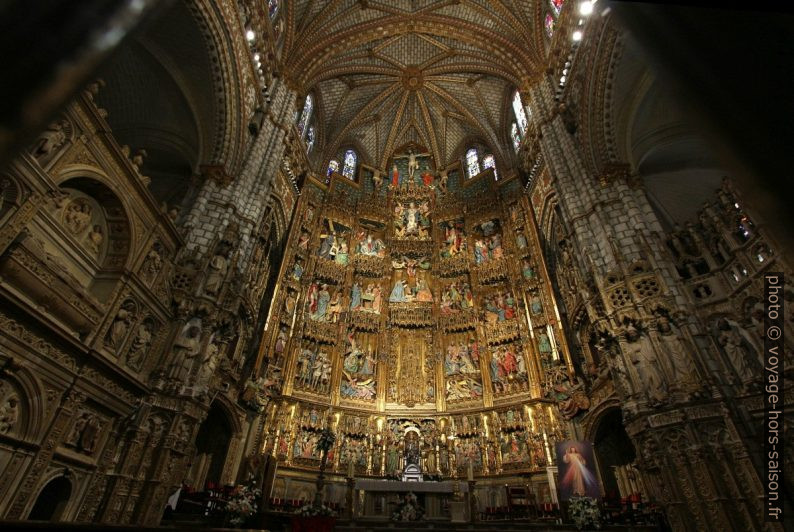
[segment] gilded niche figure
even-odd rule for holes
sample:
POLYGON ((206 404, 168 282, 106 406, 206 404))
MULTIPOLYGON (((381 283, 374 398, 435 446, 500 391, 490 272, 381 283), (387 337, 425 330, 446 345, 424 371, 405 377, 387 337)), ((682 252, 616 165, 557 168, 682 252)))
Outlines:
MULTIPOLYGON (((327 322, 332 317, 329 313, 329 305, 331 301, 331 297, 327 283, 319 284, 315 282, 309 288, 309 292, 307 296, 307 301, 309 316, 312 320, 327 322)), ((341 305, 337 299, 336 305, 341 305)), ((338 310, 342 310, 340 306, 338 310)))
POLYGON ((394 285, 391 293, 389 297, 389 302, 395 303, 396 302, 406 302, 406 294, 405 296, 406 283, 402 279, 398 278, 394 285))
POLYGON ((351 294, 350 310, 359 310, 362 306, 362 291, 360 282, 355 282, 352 287, 351 294))
POLYGON ((524 259, 522 262, 522 275, 525 280, 535 280, 537 277, 536 273, 532 265, 528 259, 524 259))
POLYGON ((371 348, 365 354, 356 341, 353 334, 349 334, 348 339, 349 348, 343 359, 343 375, 339 393, 344 398, 371 400, 375 398, 376 389, 375 373, 376 361, 371 348))
POLYGON ((381 239, 372 237, 374 236, 370 233, 366 233, 365 238, 363 231, 359 235, 360 240, 356 250, 358 254, 366 256, 378 257, 383 258, 386 252, 385 245, 381 239))
POLYGON ((516 303, 511 292, 499 292, 484 298, 483 303, 485 309, 484 314, 485 321, 492 324, 516 318, 516 303))
POLYGON ((302 259, 297 258, 293 266, 293 271, 292 269, 291 275, 292 279, 296 281, 300 281, 303 273, 302 259))
POLYGON ((332 323, 337 323, 342 312, 341 295, 341 291, 336 291, 332 297, 328 305, 328 320, 332 323))
POLYGON ((334 254, 334 261, 338 264, 345 267, 348 263, 348 247, 346 239, 342 238, 336 240, 337 248, 334 254))
POLYGON ((453 221, 440 223, 440 227, 444 233, 444 240, 441 247, 440 254, 440 258, 452 258, 466 252, 467 246, 463 220, 457 220, 453 221))
POLYGON ((541 330, 538 334, 538 349, 540 353, 542 365, 545 367, 551 365, 553 358, 553 350, 549 336, 545 330, 541 330))

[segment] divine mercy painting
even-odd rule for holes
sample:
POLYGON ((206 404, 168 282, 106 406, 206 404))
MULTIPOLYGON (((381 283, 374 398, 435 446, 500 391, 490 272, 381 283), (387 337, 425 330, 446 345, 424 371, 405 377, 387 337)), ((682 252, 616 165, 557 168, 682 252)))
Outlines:
POLYGON ((595 461, 591 442, 570 441, 559 442, 555 445, 556 450, 558 471, 558 483, 559 497, 561 501, 566 501, 573 497, 585 496, 595 498, 600 496, 599 484, 595 470, 595 461))

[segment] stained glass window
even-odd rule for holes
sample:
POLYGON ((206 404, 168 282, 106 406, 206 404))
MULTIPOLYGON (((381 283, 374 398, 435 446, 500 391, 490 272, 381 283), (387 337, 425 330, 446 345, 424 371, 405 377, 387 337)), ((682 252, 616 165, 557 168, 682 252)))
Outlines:
POLYGON ((339 163, 337 160, 333 159, 329 161, 328 167, 327 176, 329 176, 334 172, 338 172, 339 168, 339 163))
POLYGON ((355 173, 357 158, 356 153, 352 150, 347 150, 344 155, 344 164, 342 172, 344 176, 351 180, 355 180, 355 173))
POLYGON ((559 16, 560 13, 565 0, 550 0, 550 4, 555 16, 559 16))
POLYGON ((510 130, 511 137, 515 150, 518 151, 520 147, 521 143, 521 137, 517 125, 514 121, 511 126, 511 132, 510 130))
POLYGON ((555 21, 553 17, 550 13, 546 13, 544 24, 547 35, 550 39, 553 35, 555 27, 555 21))
POLYGON ((476 148, 470 148, 466 153, 466 162, 467 174, 470 179, 480 173, 480 167, 478 153, 476 148))
POLYGON ((491 154, 487 154, 483 159, 483 169, 492 169, 494 174, 494 179, 498 181, 498 174, 497 170, 494 156, 491 154))
POLYGON ((307 133, 306 143, 307 145, 307 153, 311 152, 312 149, 315 141, 315 130, 314 126, 310 126, 307 133))
POLYGON ((269 15, 272 20, 276 15, 278 11, 279 5, 279 4, 278 0, 268 0, 268 5, 269 15))
POLYGON ((311 94, 306 96, 305 102, 298 126, 299 133, 303 135, 305 131, 309 121, 312 112, 313 104, 313 100, 311 94))
POLYGON ((528 123, 526 114, 521 100, 520 94, 517 90, 514 93, 512 105, 516 119, 516 123, 518 124, 519 130, 522 136, 526 133, 528 123))

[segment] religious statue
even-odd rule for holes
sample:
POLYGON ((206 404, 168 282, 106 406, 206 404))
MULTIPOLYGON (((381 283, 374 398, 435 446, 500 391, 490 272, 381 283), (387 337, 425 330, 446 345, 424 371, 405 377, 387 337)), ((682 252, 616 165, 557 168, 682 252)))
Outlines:
POLYGON ((34 156, 38 158, 48 156, 52 154, 66 142, 67 138, 67 130, 69 123, 66 119, 49 125, 47 129, 40 135, 33 147, 32 152, 34 156))
POLYGON ((348 247, 346 239, 342 238, 338 238, 338 248, 334 256, 334 261, 338 264, 345 267, 348 263, 348 247))
POLYGON ((372 312, 379 314, 380 312, 382 300, 382 290, 380 285, 375 285, 372 291, 372 312))
POLYGON ((205 294, 212 295, 217 295, 225 278, 228 271, 228 256, 229 252, 225 245, 220 247, 210 261, 208 267, 208 271, 204 287, 205 294))
POLYGON ((526 248, 528 244, 526 238, 521 230, 517 233, 516 240, 516 244, 518 249, 521 250, 526 248))
POLYGON ((413 182, 414 176, 415 171, 419 169, 419 164, 415 155, 412 150, 409 150, 408 159, 408 176, 410 181, 413 182))
POLYGON ((467 247, 466 236, 463 227, 463 223, 461 219, 453 222, 445 222, 440 225, 444 233, 444 239, 440 253, 441 258, 448 258, 455 257, 466 251, 467 247))
POLYGON ((123 302, 116 315, 108 333, 105 343, 116 352, 121 348, 125 339, 134 315, 134 305, 130 300, 123 302))
POLYGON ((402 279, 398 279, 395 283, 391 293, 389 297, 389 302, 405 302, 406 300, 405 292, 406 284, 402 279))
POLYGON ((0 404, 0 434, 9 434, 14 429, 19 417, 19 397, 14 393, 12 393, 3 398, 3 400, 0 404))
POLYGON ((421 302, 433 302, 433 297, 432 293, 428 287, 426 281, 422 278, 418 283, 416 297, 416 301, 421 302))
POLYGON ((88 412, 83 412, 75 422, 70 432, 65 441, 67 445, 77 448, 79 450, 89 454, 93 452, 98 436, 98 431, 99 427, 95 414, 88 412))
POLYGON ((127 365, 133 368, 138 368, 146 354, 152 341, 152 324, 148 321, 143 321, 138 327, 137 333, 131 345, 127 358, 127 365))
POLYGON ((540 353, 543 365, 546 366, 551 364, 553 358, 552 354, 553 350, 550 339, 546 331, 541 331, 538 335, 538 349, 540 353))
POLYGON ((101 251, 101 247, 104 240, 102 229, 100 225, 93 225, 93 228, 89 232, 86 238, 86 242, 89 248, 95 255, 99 255, 101 251))
POLYGON ((300 234, 298 240, 297 246, 299 250, 303 250, 304 251, 308 249, 309 239, 310 241, 310 236, 309 232, 304 229, 302 229, 300 234))
POLYGON ((160 245, 156 243, 149 251, 141 269, 141 273, 147 283, 151 283, 156 277, 162 268, 163 263, 161 254, 158 249, 160 245))
POLYGON ((218 365, 218 359, 220 352, 219 346, 214 341, 209 343, 196 380, 196 385, 204 388, 208 388, 212 378, 218 365))
POLYGON ((524 259, 522 262, 522 276, 527 280, 533 280, 537 278, 535 271, 528 259, 524 259))
POLYGON ((373 171, 372 182, 373 180, 373 187, 376 192, 380 190, 380 188, 382 185, 383 179, 381 173, 381 171, 377 169, 373 171))
POLYGON ((756 372, 755 367, 750 363, 751 359, 750 353, 737 330, 733 328, 728 320, 720 319, 717 323, 717 339, 719 344, 723 349, 730 363, 736 372, 740 381, 749 380, 756 372))
POLYGON ((698 380, 698 374, 688 350, 685 347, 683 342, 673 329, 669 319, 664 315, 660 315, 657 322, 657 327, 662 339, 665 350, 669 357, 669 361, 673 371, 673 381, 677 387, 686 392, 691 392, 699 387, 698 380))
POLYGON ((434 179, 433 175, 426 169, 422 174, 421 176, 422 182, 425 187, 431 187, 433 183, 434 179))
POLYGON ((79 235, 87 228, 92 218, 92 209, 90 205, 84 201, 80 200, 75 200, 68 204, 64 212, 63 219, 64 224, 73 235, 79 235))
POLYGON ((200 326, 193 322, 189 322, 182 329, 175 340, 172 349, 173 357, 171 377, 178 382, 184 382, 188 377, 192 369, 193 362, 199 351, 200 347, 200 338, 201 330, 200 326))
POLYGON ((362 291, 360 282, 355 282, 352 288, 351 295, 350 310, 357 310, 361 308, 362 304, 362 291))
POLYGON ((325 235, 321 235, 322 239, 320 248, 318 252, 318 256, 322 258, 333 258, 331 255, 332 248, 335 242, 335 236, 332 232, 325 235))
POLYGON ((303 273, 303 267, 300 259, 296 259, 295 263, 294 263, 291 275, 295 281, 300 281, 303 273))
POLYGON ((659 371, 658 364, 650 339, 637 328, 632 321, 627 321, 625 332, 625 337, 628 344, 627 349, 628 360, 633 364, 638 377, 637 392, 643 390, 651 403, 660 403, 665 399, 666 395, 663 378, 659 371))
POLYGON ((530 305, 530 310, 533 315, 538 315, 542 313, 543 309, 542 303, 539 295, 535 294, 530 300, 529 307, 530 305))
POLYGON ((438 188, 441 193, 446 193, 447 191, 448 173, 445 169, 440 172, 440 177, 439 184, 438 188))
POLYGON ((340 291, 337 291, 331 299, 329 303, 328 310, 328 315, 330 323, 337 323, 342 311, 342 308, 340 291))

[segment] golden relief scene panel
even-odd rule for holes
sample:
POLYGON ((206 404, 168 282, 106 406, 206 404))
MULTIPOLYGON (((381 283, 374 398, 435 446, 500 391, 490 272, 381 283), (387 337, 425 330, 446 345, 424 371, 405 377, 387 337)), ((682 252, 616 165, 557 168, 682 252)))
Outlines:
POLYGON ((267 328, 268 377, 287 379, 279 391, 287 421, 279 419, 277 433, 267 438, 272 453, 293 467, 316 467, 320 457, 313 448, 322 428, 332 423, 339 437, 329 457, 329 467, 362 475, 397 475, 406 464, 419 464, 426 474, 463 475, 469 466, 478 474, 539 470, 548 462, 544 448, 551 432, 533 428, 527 405, 543 402, 545 368, 562 364, 560 332, 555 329, 555 308, 546 279, 537 237, 518 196, 502 200, 494 184, 489 205, 473 205, 458 181, 443 189, 427 156, 396 158, 396 174, 378 173, 380 193, 374 195, 376 171, 358 175, 374 182, 344 189, 346 210, 342 212, 336 174, 331 176, 327 194, 299 198, 300 223, 292 225, 281 276, 284 281, 267 328), (443 216, 436 216, 437 205, 446 207, 443 216))

